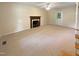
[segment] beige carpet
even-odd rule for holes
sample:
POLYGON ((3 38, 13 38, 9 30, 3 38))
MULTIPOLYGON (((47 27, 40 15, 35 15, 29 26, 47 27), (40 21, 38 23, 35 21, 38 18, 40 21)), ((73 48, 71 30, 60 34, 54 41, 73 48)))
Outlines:
POLYGON ((7 42, 7 44, 3 46, 1 46, 2 51, 5 52, 5 55, 22 55, 26 56, 24 55, 28 56, 26 55, 33 56, 47 56, 45 55, 49 56, 53 55, 52 56, 54 55, 55 56, 59 55, 57 56, 64 55, 62 56, 67 55, 75 55, 75 43, 74 30, 72 29, 62 27, 47 25, 49 26, 44 26, 28 30, 20 32, 13 34, 9 34, 11 35, 4 36, 0 39, 2 43, 3 40, 6 40, 7 42))

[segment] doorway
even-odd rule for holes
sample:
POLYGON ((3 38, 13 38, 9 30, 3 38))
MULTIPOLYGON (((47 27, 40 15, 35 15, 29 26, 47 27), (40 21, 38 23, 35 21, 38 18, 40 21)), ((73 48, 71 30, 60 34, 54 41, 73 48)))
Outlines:
POLYGON ((57 14, 57 22, 55 22, 59 25, 62 25, 63 19, 63 12, 62 11, 58 11, 57 14))

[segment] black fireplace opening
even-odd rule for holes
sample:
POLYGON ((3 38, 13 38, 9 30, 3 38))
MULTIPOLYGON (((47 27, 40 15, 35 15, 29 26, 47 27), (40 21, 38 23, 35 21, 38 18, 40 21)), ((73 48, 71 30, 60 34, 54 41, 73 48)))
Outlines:
POLYGON ((32 23, 33 27, 34 28, 40 26, 40 22, 38 21, 33 21, 33 25, 32 23))
POLYGON ((33 28, 40 26, 40 22, 41 16, 30 16, 30 27, 33 28))

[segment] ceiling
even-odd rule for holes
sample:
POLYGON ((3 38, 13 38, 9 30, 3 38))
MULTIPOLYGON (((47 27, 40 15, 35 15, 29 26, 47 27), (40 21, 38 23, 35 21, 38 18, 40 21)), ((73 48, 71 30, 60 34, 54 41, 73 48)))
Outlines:
POLYGON ((35 6, 42 8, 45 8, 45 4, 47 3, 51 3, 52 5, 51 9, 52 8, 63 8, 71 6, 75 6, 75 2, 16 2, 16 3, 28 5, 35 6))
POLYGON ((41 5, 45 3, 53 3, 51 4, 55 3, 56 5, 56 7, 61 7, 65 6, 63 7, 68 6, 74 6, 75 4, 75 2, 18 2, 18 3, 31 5, 34 6, 36 6, 41 5))

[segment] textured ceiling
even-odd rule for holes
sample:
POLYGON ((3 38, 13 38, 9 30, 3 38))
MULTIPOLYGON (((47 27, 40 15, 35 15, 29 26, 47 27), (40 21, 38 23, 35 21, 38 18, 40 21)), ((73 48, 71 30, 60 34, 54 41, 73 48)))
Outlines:
MULTIPOLYGON (((55 9, 56 8, 60 8, 64 7, 75 6, 75 2, 55 2, 55 9)), ((48 3, 46 2, 20 2, 20 4, 24 4, 29 5, 41 7, 38 5, 44 6, 41 4, 48 3)), ((54 2, 49 2, 53 4, 54 2)))
MULTIPOLYGON (((75 2, 7 2, 9 3, 20 4, 25 5, 36 6, 40 8, 45 6, 46 3, 51 3, 53 7, 53 5, 55 6, 52 8, 63 8, 71 6, 75 6, 75 2)), ((1 1, 0 3, 2 3, 1 1)), ((7 3, 6 1, 5 3, 7 3)))

